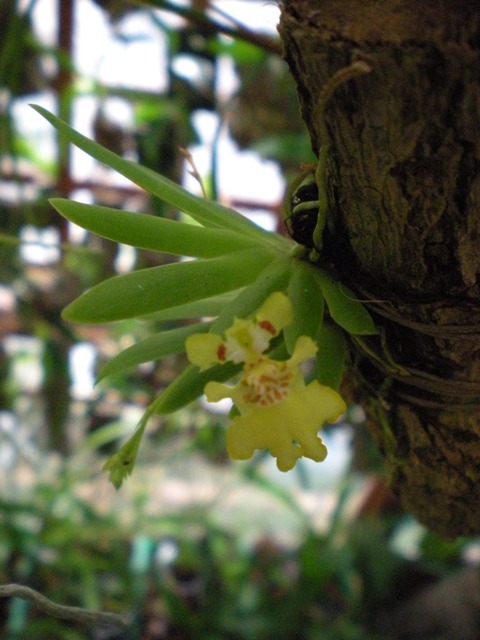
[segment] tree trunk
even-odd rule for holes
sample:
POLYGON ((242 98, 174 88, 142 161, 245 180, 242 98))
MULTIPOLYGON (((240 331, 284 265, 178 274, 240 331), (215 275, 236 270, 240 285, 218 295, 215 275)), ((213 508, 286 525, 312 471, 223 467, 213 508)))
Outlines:
POLYGON ((326 107, 326 123, 332 145, 328 163, 328 186, 332 217, 325 241, 324 262, 367 303, 381 332, 379 337, 353 341, 354 371, 348 378, 367 410, 369 426, 385 458, 390 484, 408 510, 427 526, 448 537, 480 534, 480 285, 477 277, 480 272, 480 6, 476 0, 284 0, 280 28, 286 59, 297 83, 302 112, 316 153, 322 142, 319 104, 322 87, 335 72, 357 60, 367 61, 372 72, 347 81, 336 89, 326 107))

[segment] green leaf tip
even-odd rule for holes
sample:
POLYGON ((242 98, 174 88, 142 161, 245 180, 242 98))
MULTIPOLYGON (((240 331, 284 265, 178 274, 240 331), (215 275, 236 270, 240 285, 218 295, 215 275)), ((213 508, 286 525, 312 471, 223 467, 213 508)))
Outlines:
POLYGON ((340 282, 334 279, 326 272, 320 269, 315 269, 314 273, 327 303, 331 317, 342 329, 354 335, 376 335, 378 331, 370 314, 362 303, 356 298, 354 293, 340 282))

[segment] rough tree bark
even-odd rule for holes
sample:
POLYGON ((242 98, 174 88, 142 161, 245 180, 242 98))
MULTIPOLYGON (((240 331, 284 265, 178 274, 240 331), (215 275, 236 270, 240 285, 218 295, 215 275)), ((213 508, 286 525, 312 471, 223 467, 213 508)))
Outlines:
POLYGON ((301 107, 316 153, 320 147, 319 98, 322 86, 335 72, 357 59, 368 61, 372 71, 340 86, 327 105, 326 116, 332 147, 327 171, 333 230, 327 238, 327 264, 369 305, 382 335, 352 344, 355 373, 348 378, 367 410, 369 426, 385 458, 391 486, 408 509, 430 528, 447 536, 480 534, 480 183, 480 5, 474 0, 283 0, 280 30, 287 60, 297 84, 301 107))

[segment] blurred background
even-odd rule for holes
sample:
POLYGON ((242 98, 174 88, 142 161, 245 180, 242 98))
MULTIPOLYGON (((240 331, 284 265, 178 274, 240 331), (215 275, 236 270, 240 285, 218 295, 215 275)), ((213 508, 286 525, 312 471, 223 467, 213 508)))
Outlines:
POLYGON ((225 453, 226 416, 221 407, 200 402, 151 424, 132 477, 116 492, 102 471, 103 462, 132 431, 150 400, 181 371, 186 361, 174 356, 94 385, 96 371, 113 355, 153 331, 152 324, 127 321, 105 326, 71 326, 61 320, 61 309, 84 290, 109 276, 166 261, 166 256, 118 245, 87 233, 62 219, 48 204, 48 197, 59 196, 172 218, 179 214, 64 142, 28 104, 40 104, 113 151, 138 161, 200 194, 200 185, 191 175, 190 153, 209 196, 236 208, 265 227, 283 232, 282 211, 286 183, 313 157, 298 107, 294 83, 283 60, 277 31, 279 5, 255 0, 127 1, 115 0, 0 0, 0 584, 15 582, 30 586, 58 603, 128 614, 134 622, 128 631, 55 620, 21 599, 0 599, 0 636, 6 640, 200 639, 205 640, 380 640, 390 638, 473 640, 480 638, 480 547, 477 540, 444 540, 426 530, 401 509, 386 487, 381 460, 364 427, 362 407, 351 406, 344 421, 325 430, 329 456, 324 464, 299 461, 296 470, 282 475, 268 456, 260 454, 248 463, 230 463, 225 453))

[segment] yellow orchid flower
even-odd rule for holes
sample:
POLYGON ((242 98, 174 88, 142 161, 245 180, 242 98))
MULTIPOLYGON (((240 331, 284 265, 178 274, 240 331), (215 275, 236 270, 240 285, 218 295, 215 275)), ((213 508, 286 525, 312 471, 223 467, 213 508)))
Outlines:
POLYGON ((316 353, 317 347, 311 338, 304 336, 298 338, 292 356, 286 361, 274 360, 264 354, 271 339, 293 320, 293 313, 290 301, 284 293, 276 292, 270 296, 251 319, 235 319, 231 327, 225 331, 225 338, 212 334, 195 334, 186 339, 186 349, 189 360, 204 370, 218 363, 229 361, 243 364, 243 374, 238 384, 232 387, 213 381, 206 384, 205 393, 208 401, 215 402, 227 397, 233 400, 240 415, 234 417, 227 433, 227 450, 232 459, 241 460, 250 459, 256 449, 268 449, 271 455, 277 459, 277 467, 283 472, 293 468, 298 458, 304 456, 317 461, 325 460, 327 450, 317 432, 326 421, 334 422, 347 408, 340 395, 332 389, 314 381, 306 385, 300 368, 302 362, 316 353))
POLYGON ((286 295, 280 292, 272 293, 259 309, 253 318, 247 319, 235 319, 231 327, 225 331, 225 339, 215 334, 194 334, 186 339, 186 350, 188 359, 202 370, 207 369, 216 364, 222 364, 228 361, 236 363, 255 361, 269 346, 270 340, 281 332, 284 327, 289 325, 293 320, 293 312, 291 304, 286 295))

